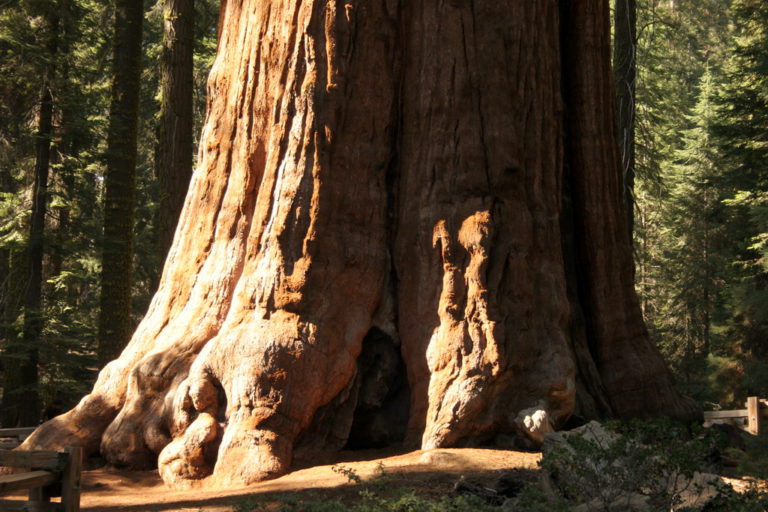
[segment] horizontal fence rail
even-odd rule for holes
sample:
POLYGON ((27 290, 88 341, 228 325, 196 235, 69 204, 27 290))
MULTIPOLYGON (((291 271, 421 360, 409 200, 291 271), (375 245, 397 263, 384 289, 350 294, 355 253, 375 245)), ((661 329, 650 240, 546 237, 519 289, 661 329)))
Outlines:
POLYGON ((16 469, 21 468, 21 472, 0 475, 0 493, 16 492, 23 490, 28 490, 28 501, 0 500, 0 511, 78 512, 80 508, 80 483, 83 451, 81 447, 70 447, 65 452, 45 451, 20 451, 0 450, 0 466, 16 469), (60 503, 53 503, 49 500, 53 497, 61 497, 60 503))
POLYGON ((704 412, 704 425, 709 426, 716 423, 728 423, 739 427, 754 435, 760 435, 760 423, 761 419, 768 419, 768 399, 761 399, 757 397, 749 397, 745 403, 746 409, 711 411, 704 412))
POLYGON ((6 449, 6 450, 15 448, 21 444, 37 427, 21 427, 19 428, 6 428, 0 429, 0 449, 6 449))

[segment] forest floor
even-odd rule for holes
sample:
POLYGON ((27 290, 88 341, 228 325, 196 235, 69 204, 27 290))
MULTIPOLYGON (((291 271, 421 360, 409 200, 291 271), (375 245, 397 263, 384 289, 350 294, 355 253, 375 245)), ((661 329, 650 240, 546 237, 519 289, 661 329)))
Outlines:
POLYGON ((391 451, 367 451, 341 452, 331 464, 329 460, 316 460, 313 467, 300 467, 280 478, 238 489, 200 489, 181 491, 166 489, 156 471, 121 471, 105 468, 83 472, 81 510, 91 512, 139 511, 208 512, 227 512, 248 509, 251 503, 277 501, 292 496, 307 499, 329 499, 354 500, 362 488, 355 480, 385 482, 386 486, 404 487, 422 496, 442 497, 451 492, 456 482, 463 476, 469 479, 495 479, 502 472, 512 470, 519 472, 522 479, 534 479, 540 457, 539 453, 484 449, 440 449, 428 451, 416 451, 398 454, 391 451))

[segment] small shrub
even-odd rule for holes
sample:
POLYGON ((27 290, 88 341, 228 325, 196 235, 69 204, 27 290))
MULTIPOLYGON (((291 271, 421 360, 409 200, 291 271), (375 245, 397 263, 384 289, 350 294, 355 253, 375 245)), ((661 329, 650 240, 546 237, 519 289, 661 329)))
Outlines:
POLYGON ((762 479, 768 479, 768 432, 765 430, 768 429, 768 422, 763 421, 761 425, 760 435, 756 437, 754 436, 749 436, 745 439, 746 449, 741 458, 737 471, 742 475, 747 475, 762 479))
POLYGON ((339 465, 335 465, 331 468, 334 473, 339 474, 347 478, 348 482, 354 484, 359 484, 362 482, 362 478, 358 475, 354 469, 339 465))
POLYGON ((761 503, 767 496, 756 491, 750 495, 735 493, 717 477, 702 475, 707 469, 709 457, 718 445, 718 433, 698 428, 689 429, 679 424, 664 420, 636 421, 625 424, 613 424, 605 435, 565 434, 566 443, 555 444, 546 450, 541 462, 542 469, 550 475, 551 491, 544 501, 533 489, 527 488, 518 498, 517 510, 529 512, 563 509, 587 503, 592 509, 612 510, 621 502, 627 510, 638 509, 660 511, 691 510, 712 510, 714 506, 738 506, 749 512, 753 511, 753 503, 761 503))

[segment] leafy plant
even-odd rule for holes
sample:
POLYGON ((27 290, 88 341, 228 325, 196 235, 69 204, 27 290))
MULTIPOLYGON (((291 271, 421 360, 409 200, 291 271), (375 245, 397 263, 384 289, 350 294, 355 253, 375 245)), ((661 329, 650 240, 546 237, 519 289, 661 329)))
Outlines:
MULTIPOLYGON (((589 509, 612 510, 620 504, 629 509, 668 511, 677 510, 698 510, 714 497, 719 497, 717 503, 743 503, 746 508, 753 502, 768 499, 757 491, 747 495, 736 494, 717 477, 704 473, 709 465, 709 460, 719 443, 718 434, 698 428, 690 428, 665 420, 636 421, 625 424, 614 424, 605 430, 597 424, 589 424, 582 432, 563 435, 564 441, 551 445, 545 451, 541 463, 542 468, 549 477, 549 494, 528 487, 518 498, 518 510, 530 512, 541 510, 542 494, 549 509, 555 510, 588 503, 589 509)), ((707 505, 707 510, 712 510, 713 505, 707 505)))
POLYGON ((335 465, 331 468, 333 472, 343 476, 348 479, 349 483, 358 484, 362 483, 362 479, 357 473, 354 469, 350 468, 340 465, 335 465))

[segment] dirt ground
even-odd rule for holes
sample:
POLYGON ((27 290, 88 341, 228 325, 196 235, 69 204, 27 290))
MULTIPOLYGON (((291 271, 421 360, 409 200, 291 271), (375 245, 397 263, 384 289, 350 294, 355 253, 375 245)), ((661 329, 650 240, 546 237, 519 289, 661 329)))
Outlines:
POLYGON ((243 503, 253 495, 265 497, 276 494, 304 493, 333 498, 356 495, 359 491, 339 469, 350 470, 365 481, 383 472, 423 494, 442 495, 450 491, 461 476, 472 478, 486 475, 491 478, 500 471, 516 468, 521 471, 532 472, 537 466, 541 454, 511 451, 483 449, 440 449, 396 454, 381 451, 341 452, 335 464, 326 464, 298 469, 278 479, 238 489, 199 489, 180 491, 166 488, 155 471, 120 471, 105 468, 83 472, 81 510, 92 512, 138 511, 215 512, 232 511, 238 502, 243 503))

